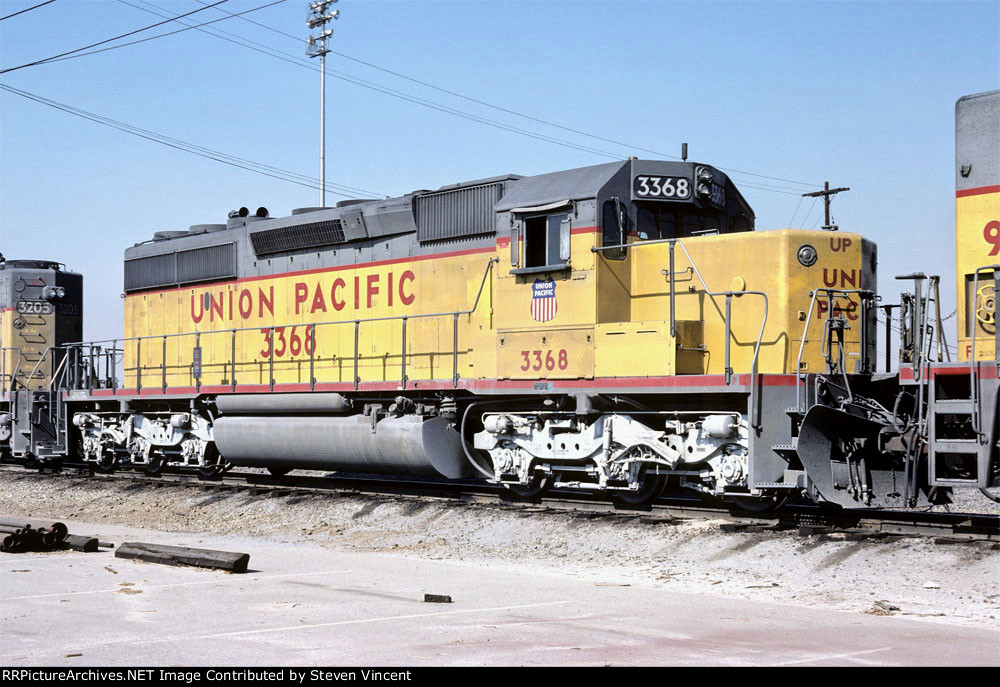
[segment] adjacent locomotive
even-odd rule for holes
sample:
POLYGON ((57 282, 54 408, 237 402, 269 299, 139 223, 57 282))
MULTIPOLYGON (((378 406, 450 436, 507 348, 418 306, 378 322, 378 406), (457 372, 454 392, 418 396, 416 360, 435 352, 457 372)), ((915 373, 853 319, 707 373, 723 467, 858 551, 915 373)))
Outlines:
POLYGON ((0 388, 4 392, 0 399, 0 456, 29 454, 60 456, 66 451, 64 417, 59 414, 63 407, 53 394, 52 381, 63 371, 66 361, 66 345, 82 338, 83 308, 82 275, 67 271, 63 264, 41 260, 5 260, 0 254, 0 388))
MULTIPOLYGON (((799 495, 848 507, 908 506, 945 500, 950 487, 996 484, 996 365, 940 364, 929 357, 928 306, 936 301, 913 274, 918 290, 904 300, 901 373, 876 372, 876 246, 856 233, 786 229, 755 232, 753 211, 726 173, 706 163, 629 160, 529 177, 505 175, 379 200, 354 200, 273 219, 266 210, 232 212, 227 222, 160 234, 125 251, 125 333, 119 340, 50 347, 59 445, 10 444, 5 451, 17 458, 63 454, 106 471, 130 465, 154 473, 167 466, 195 468, 208 478, 232 465, 266 467, 278 475, 297 468, 487 479, 525 497, 555 487, 606 492, 629 504, 656 498, 667 485, 763 506, 799 495)), ((972 274, 973 293, 985 299, 975 274, 1000 275, 1000 266, 980 268, 972 256, 958 274, 972 274)), ((14 382, 3 398, 13 408, 28 391, 14 382)), ((7 424, 30 437, 34 415, 7 424)), ((974 359, 996 361, 995 349, 978 346, 974 359)), ((987 332, 966 337, 972 350, 987 332)), ((995 110, 1000 94, 984 96, 995 110)), ((959 244, 965 235, 960 205, 959 244)))

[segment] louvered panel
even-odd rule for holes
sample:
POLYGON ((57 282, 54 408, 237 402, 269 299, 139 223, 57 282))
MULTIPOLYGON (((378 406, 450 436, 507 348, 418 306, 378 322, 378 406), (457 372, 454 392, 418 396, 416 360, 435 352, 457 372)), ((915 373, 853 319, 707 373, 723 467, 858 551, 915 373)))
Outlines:
POLYGON ((345 243, 345 236, 340 219, 326 221, 249 233, 252 246, 256 255, 262 255, 287 252, 304 249, 345 243))
POLYGON ((177 252, 177 282, 182 284, 231 278, 236 277, 236 243, 230 243, 177 252))
POLYGON ((147 288, 175 285, 177 283, 176 274, 175 253, 138 258, 125 261, 125 291, 130 291, 147 288))
POLYGON ((503 195, 503 187, 501 183, 493 183, 484 185, 438 192, 422 194, 415 199, 418 231, 418 241, 429 241, 449 239, 495 232, 494 207, 503 195))

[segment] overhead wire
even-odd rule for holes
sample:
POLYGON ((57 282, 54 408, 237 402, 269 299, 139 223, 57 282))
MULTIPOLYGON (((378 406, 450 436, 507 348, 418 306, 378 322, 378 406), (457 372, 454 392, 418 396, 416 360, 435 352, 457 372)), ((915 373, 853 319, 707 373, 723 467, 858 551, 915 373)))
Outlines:
POLYGON ((16 71, 27 67, 34 66, 55 60, 59 58, 80 52, 124 38, 183 18, 206 10, 229 1, 227 0, 216 0, 215 3, 175 16, 169 18, 163 21, 85 46, 73 50, 67 51, 51 57, 0 70, 0 74, 16 71))
MULTIPOLYGON (((631 149, 654 154, 666 158, 678 160, 683 159, 677 156, 608 138, 520 112, 445 88, 334 50, 330 50, 330 53, 346 59, 454 97, 460 98, 479 105, 583 136, 631 149)), ((719 166, 721 170, 778 181, 796 184, 806 187, 820 187, 821 184, 793 180, 725 167, 719 166)), ((243 18, 247 22, 281 35, 301 43, 301 38, 254 20, 243 18)), ((219 8, 217 11, 229 14, 227 10, 219 8)), ((195 0, 201 4, 206 4, 205 0, 195 0)))
MULTIPOLYGON (((331 77, 433 109, 499 129, 611 159, 622 160, 621 155, 526 130, 501 122, 471 114, 372 82, 342 72, 326 69, 325 73, 331 77)), ((222 35, 209 29, 198 28, 198 30, 257 52, 315 71, 320 71, 319 67, 309 61, 260 44, 238 36, 222 35)), ((136 7, 125 0, 118 0, 124 4, 136 7)), ((137 7, 145 11, 153 12, 145 8, 137 7)))
POLYGON ((5 20, 33 10, 55 2, 55 0, 47 0, 31 7, 29 7, 5 16, 0 17, 0 22, 5 20))
MULTIPOLYGON (((19 96, 53 108, 133 135, 148 140, 225 164, 273 178, 318 190, 320 185, 317 179, 284 169, 231 155, 154 132, 77 108, 4 84, 0 84, 0 89, 19 96)), ((332 193, 345 197, 355 197, 359 194, 386 198, 387 194, 328 181, 324 187, 332 193)))
MULTIPOLYGON (((164 21, 109 39, 51 57, 0 71, 1 74, 34 65, 102 52, 175 34, 193 28, 263 54, 314 70, 319 70, 312 63, 238 36, 228 36, 202 27, 229 18, 239 18, 298 41, 294 36, 241 16, 286 1, 279 0, 236 14, 216 7, 229 0, 222 0, 209 4, 199 0, 204 7, 176 16, 163 15, 122 0, 118 0, 124 4, 165 17, 164 21), (174 21, 179 21, 186 28, 94 51, 88 49, 174 21), (212 7, 226 13, 227 17, 192 25, 178 20, 212 7)), ((621 159, 620 155, 549 136, 471 114, 344 73, 326 69, 327 74, 350 83, 499 129, 613 159, 621 159)), ((340 53, 335 53, 346 58, 449 94, 531 120, 599 140, 633 148, 676 159, 676 156, 619 142, 527 115, 436 86, 340 53)), ((741 185, 761 190, 792 195, 801 195, 785 187, 758 182, 741 181, 741 185)), ((810 186, 803 182, 729 169, 737 173, 810 186)), ((152 3, 144 2, 161 10, 166 11, 152 3)))
POLYGON ((794 227, 794 221, 800 207, 802 203, 804 196, 800 195, 799 200, 796 206, 791 219, 788 225, 790 227, 794 227))
POLYGON ((89 51, 52 59, 46 62, 58 62, 117 49, 165 37, 173 35, 193 29, 197 29, 204 26, 258 11, 286 2, 286 0, 272 0, 274 1, 238 13, 204 22, 199 24, 187 25, 184 28, 129 42, 89 51))
MULTIPOLYGON (((466 112, 376 83, 350 74, 327 68, 324 73, 334 78, 455 116, 513 133, 616 160, 622 159, 622 155, 565 140, 466 112)), ((476 99, 342 54, 336 51, 330 52, 425 86, 501 111, 581 135, 635 150, 641 150, 672 159, 681 159, 676 156, 591 134, 476 99)), ((231 32, 224 34, 212 30, 198 29, 211 35, 272 57, 317 71, 321 70, 314 63, 231 32)), ((792 195, 800 195, 800 190, 759 182, 754 183, 741 181, 741 185, 761 190, 792 195)), ((733 169, 719 166, 722 170, 811 187, 819 185, 733 169)), ((238 18, 301 43, 301 38, 245 17, 238 18)), ((126 0, 117 0, 123 4, 156 14, 153 10, 138 6, 126 0)), ((162 11, 166 10, 152 2, 140 0, 144 4, 162 11)), ((234 17, 228 10, 217 8, 221 12, 234 17)))
POLYGON ((801 227, 805 227, 818 199, 813 197, 813 200, 806 212, 806 213, 800 223, 801 227))

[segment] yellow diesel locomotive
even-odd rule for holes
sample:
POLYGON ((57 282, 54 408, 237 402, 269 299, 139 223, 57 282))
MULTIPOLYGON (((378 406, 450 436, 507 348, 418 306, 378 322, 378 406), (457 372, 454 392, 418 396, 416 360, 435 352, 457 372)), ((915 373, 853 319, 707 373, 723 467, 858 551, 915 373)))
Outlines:
MULTIPOLYGON (((726 173, 708 164, 633 159, 534 176, 504 175, 383 199, 357 199, 272 219, 266 209, 233 211, 226 222, 160 233, 125 253, 125 331, 121 339, 50 348, 51 379, 43 391, 8 383, 3 398, 11 406, 29 396, 62 426, 34 441, 30 415, 6 413, 7 456, 39 460, 72 457, 98 469, 188 467, 210 477, 232 466, 266 467, 277 475, 295 469, 486 479, 524 497, 555 487, 603 492, 629 504, 655 499, 668 485, 763 507, 795 495, 850 507, 910 506, 945 500, 952 486, 988 487, 996 483, 996 365, 938 362, 931 354, 932 279, 912 274, 917 289, 903 299, 900 373, 877 370, 876 246, 857 233, 787 229, 756 231, 754 212, 726 173)), ((960 318, 970 359, 996 361, 989 285, 1000 270, 960 251, 959 268, 972 304, 960 318)), ((959 247, 974 231, 963 227, 963 213, 996 215, 996 185, 989 192, 958 191, 979 204, 959 207, 959 247)), ((999 176, 976 160, 969 174, 999 176)), ((997 93, 982 97, 995 116, 997 93)))

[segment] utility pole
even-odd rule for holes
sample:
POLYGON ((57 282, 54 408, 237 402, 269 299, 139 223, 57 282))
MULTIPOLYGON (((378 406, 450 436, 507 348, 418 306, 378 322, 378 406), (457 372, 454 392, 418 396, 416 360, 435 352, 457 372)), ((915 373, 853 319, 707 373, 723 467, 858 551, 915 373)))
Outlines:
POLYGON ((824 230, 835 231, 840 228, 836 225, 831 225, 830 208, 831 200, 831 196, 841 192, 850 190, 849 186, 830 189, 828 180, 824 184, 824 190, 820 191, 802 194, 803 197, 823 197, 825 208, 825 223, 823 227, 824 230))
POLYGON ((320 120, 320 206, 325 208, 325 55, 331 51, 327 48, 327 39, 333 35, 333 29, 325 28, 328 22, 339 17, 339 10, 327 11, 330 5, 339 0, 317 0, 309 4, 309 16, 306 22, 310 30, 320 27, 319 36, 310 35, 307 40, 306 55, 311 58, 320 57, 321 61, 321 97, 320 120))

